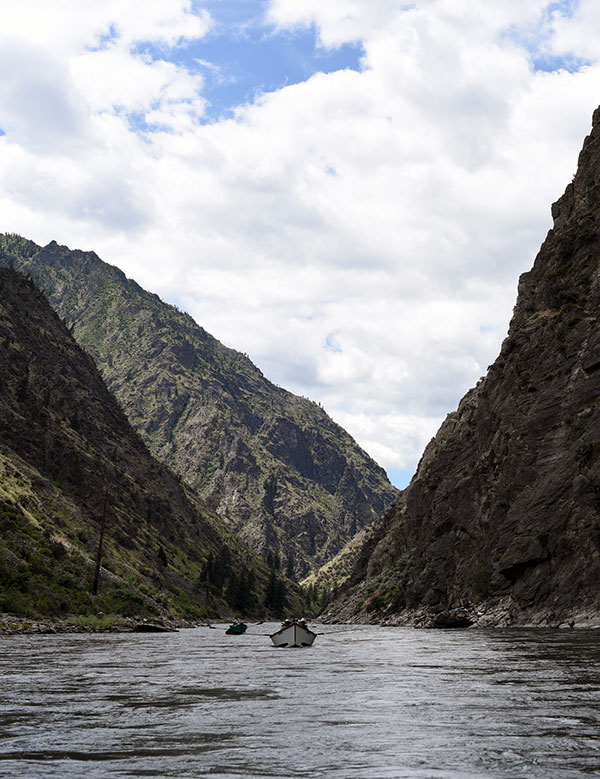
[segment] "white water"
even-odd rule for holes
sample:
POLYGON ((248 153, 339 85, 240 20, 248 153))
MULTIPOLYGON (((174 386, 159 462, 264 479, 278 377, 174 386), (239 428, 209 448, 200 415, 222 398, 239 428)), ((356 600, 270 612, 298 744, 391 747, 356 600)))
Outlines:
MULTIPOLYGON (((7 777, 264 777, 303 777, 335 779, 379 779, 409 777, 527 777, 554 778, 600 776, 600 631, 565 630, 463 631, 419 631, 402 628, 359 627, 349 632, 319 636, 311 649, 274 649, 266 636, 225 636, 224 631, 199 628, 172 634, 138 634, 22 636, 0 637, 0 777, 7 777)), ((272 625, 249 629, 268 633, 272 625)))

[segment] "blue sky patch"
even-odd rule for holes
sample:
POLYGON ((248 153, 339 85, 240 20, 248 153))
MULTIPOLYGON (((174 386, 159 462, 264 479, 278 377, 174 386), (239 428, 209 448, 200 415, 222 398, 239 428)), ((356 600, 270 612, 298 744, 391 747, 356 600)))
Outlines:
POLYGON ((325 340, 325 346, 326 350, 337 353, 342 353, 342 349, 336 341, 337 333, 330 333, 325 340))
POLYGON ((170 50, 148 44, 140 44, 136 50, 155 59, 166 59, 195 72, 201 72, 205 81, 202 95, 208 102, 205 120, 212 121, 232 116, 237 106, 253 102, 258 95, 274 91, 285 86, 305 81, 318 72, 328 73, 347 68, 359 71, 363 50, 360 44, 347 44, 335 49, 325 49, 317 45, 317 30, 313 27, 305 27, 290 31, 278 31, 263 21, 267 3, 254 0, 214 0, 195 4, 198 8, 207 8, 214 22, 213 30, 203 39, 186 42, 170 50))
POLYGON ((564 71, 571 73, 575 73, 579 71, 583 68, 591 64, 590 61, 572 56, 561 57, 548 55, 543 54, 534 55, 531 60, 535 71, 551 72, 564 71))
POLYGON ((579 0, 558 0, 550 4, 546 10, 545 14, 549 17, 556 12, 559 12, 563 17, 572 18, 579 5, 579 0))
POLYGON ((126 117, 131 130, 143 134, 156 132, 163 129, 156 125, 150 124, 146 121, 146 114, 142 112, 136 112, 132 113, 128 113, 126 117))
POLYGON ((570 53, 558 56, 548 51, 546 45, 550 38, 550 32, 552 20, 556 15, 566 18, 572 18, 579 4, 579 0, 559 0, 550 4, 543 12, 534 28, 522 28, 512 27, 505 31, 504 36, 529 52, 531 65, 534 71, 551 72, 566 71, 570 73, 574 73, 589 65, 589 61, 570 53))
POLYGON ((0 129, 0 137, 6 135, 5 131, 1 128, 0 129))
POLYGON ((315 29, 301 31, 293 35, 285 34, 259 36, 239 40, 219 38, 198 42, 188 48, 186 54, 195 56, 205 78, 205 89, 203 94, 209 102, 208 112, 211 119, 227 116, 238 105, 252 103, 258 94, 272 92, 288 85, 305 81, 318 72, 328 73, 347 68, 358 70, 362 50, 355 46, 345 46, 336 50, 317 49, 315 29))
POLYGON ((399 489, 403 489, 407 487, 414 474, 414 470, 406 470, 390 468, 386 471, 388 478, 393 485, 399 489))
POLYGON ((118 37, 117 31, 114 25, 110 25, 108 32, 100 36, 96 49, 99 50, 106 48, 110 43, 118 37))

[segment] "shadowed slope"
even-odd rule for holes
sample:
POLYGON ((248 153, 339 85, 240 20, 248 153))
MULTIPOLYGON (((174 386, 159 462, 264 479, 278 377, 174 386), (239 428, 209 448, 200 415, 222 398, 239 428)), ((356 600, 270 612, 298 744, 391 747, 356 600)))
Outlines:
POLYGON ((266 568, 225 528, 220 521, 167 467, 153 459, 102 380, 91 357, 82 351, 32 282, 11 269, 0 269, 0 609, 32 616, 103 611, 197 616, 226 608, 223 601, 219 607, 220 591, 205 586, 207 559, 229 559, 237 570, 253 572, 252 610, 260 607, 266 578, 266 568), (100 595, 92 598, 90 591, 100 529, 104 523, 105 536, 100 595))

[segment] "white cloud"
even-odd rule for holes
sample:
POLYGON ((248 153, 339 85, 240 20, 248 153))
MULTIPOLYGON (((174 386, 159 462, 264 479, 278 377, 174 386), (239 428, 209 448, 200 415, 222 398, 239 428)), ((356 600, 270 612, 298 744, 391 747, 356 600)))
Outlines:
POLYGON ((5 37, 0 34, 0 101, 0 125, 5 132, 18 137, 23 146, 32 148, 42 154, 54 149, 63 149, 77 143, 86 130, 87 118, 84 102, 72 83, 67 64, 52 56, 48 50, 36 44, 13 37, 5 37))
POLYGON ((302 3, 298 3, 293 0, 271 0, 267 16, 269 21, 284 29, 314 25, 318 31, 321 44, 327 47, 336 47, 349 42, 359 42, 369 38, 374 32, 385 28, 400 12, 404 11, 407 6, 394 0, 373 0, 368 4, 361 0, 330 0, 326 3, 315 0, 306 0, 302 3))
POLYGON ((193 12, 191 0, 72 0, 62 0, 58 3, 41 0, 0 0, 0 8, 3 35, 14 35, 50 49, 58 56, 72 56, 86 49, 102 46, 106 39, 118 38, 126 48, 140 42, 152 42, 170 46, 180 41, 200 38, 207 34, 211 27, 210 15, 205 11, 193 12))
POLYGON ((363 441, 365 447, 377 461, 386 463, 386 468, 404 470, 406 463, 412 463, 415 451, 422 452, 437 430, 440 423, 439 417, 414 416, 404 413, 385 413, 375 414, 338 412, 335 420, 344 427, 358 440, 363 441))
POLYGON ((238 108, 234 119, 203 125, 202 71, 169 60, 168 46, 181 39, 204 36, 211 20, 186 2, 118 3, 64 2, 49 15, 47 4, 26 0, 31 25, 21 9, 6 5, 5 45, 0 44, 0 129, 0 206, 5 220, 0 229, 20 231, 41 243, 52 239, 97 252, 146 286, 189 310, 208 331, 251 356, 272 380, 319 401, 386 467, 412 468, 437 425, 496 356, 514 304, 518 274, 528 269, 550 223, 550 206, 569 181, 596 102, 599 67, 591 42, 597 18, 593 3, 582 0, 572 18, 553 13, 548 1, 425 0, 403 7, 391 0, 272 0, 267 18, 282 31, 315 24, 323 47, 359 41, 363 46, 362 70, 319 74, 238 108), (592 59, 587 69, 546 73, 532 68, 535 53, 592 59), (153 58, 139 53, 134 42, 151 40, 159 46, 153 58))
MULTIPOLYGON (((407 13, 417 13, 427 15, 429 19, 438 19, 443 23, 455 24, 468 34, 472 33, 476 36, 484 32, 496 33, 498 29, 514 26, 523 27, 537 20, 541 11, 551 4, 544 0, 530 0, 526 4, 519 0, 501 0, 483 7, 479 0, 407 0, 403 3, 396 0, 329 0, 326 4, 320 0, 305 0, 301 4, 294 0, 271 0, 267 17, 273 23, 283 29, 313 25, 317 28, 321 44, 327 47, 336 47, 349 42, 368 42, 395 28, 396 32, 404 25, 409 34, 401 40, 405 45, 410 41, 410 26, 404 24, 407 13)), ((414 38, 412 42, 418 44, 418 39, 414 38)))
POLYGON ((551 52, 559 56, 570 55, 581 58, 596 61, 598 57, 598 37, 600 33, 600 8, 594 0, 577 0, 575 13, 562 13, 557 9, 550 15, 550 26, 552 34, 548 47, 551 52))
POLYGON ((163 60, 150 61, 147 56, 133 55, 120 45, 112 44, 101 50, 83 53, 73 60, 71 68, 75 83, 88 102, 92 110, 98 112, 111 111, 116 108, 132 113, 136 112, 145 113, 157 105, 195 102, 198 113, 202 113, 203 100, 200 96, 203 80, 198 74, 192 75, 185 69, 163 60))

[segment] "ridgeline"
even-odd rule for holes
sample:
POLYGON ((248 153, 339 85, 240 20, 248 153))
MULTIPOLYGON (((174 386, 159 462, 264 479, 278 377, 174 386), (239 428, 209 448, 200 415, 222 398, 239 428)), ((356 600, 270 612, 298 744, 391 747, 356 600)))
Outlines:
POLYGON ((299 579, 333 557, 356 533, 375 519, 398 495, 383 471, 318 405, 271 384, 245 355, 223 346, 189 316, 142 289, 115 267, 106 264, 92 252, 72 251, 53 242, 43 248, 16 235, 0 235, 0 263, 31 275, 80 344, 93 357, 105 381, 153 455, 173 469, 249 546, 265 557, 270 553, 280 559, 282 567, 299 579))

